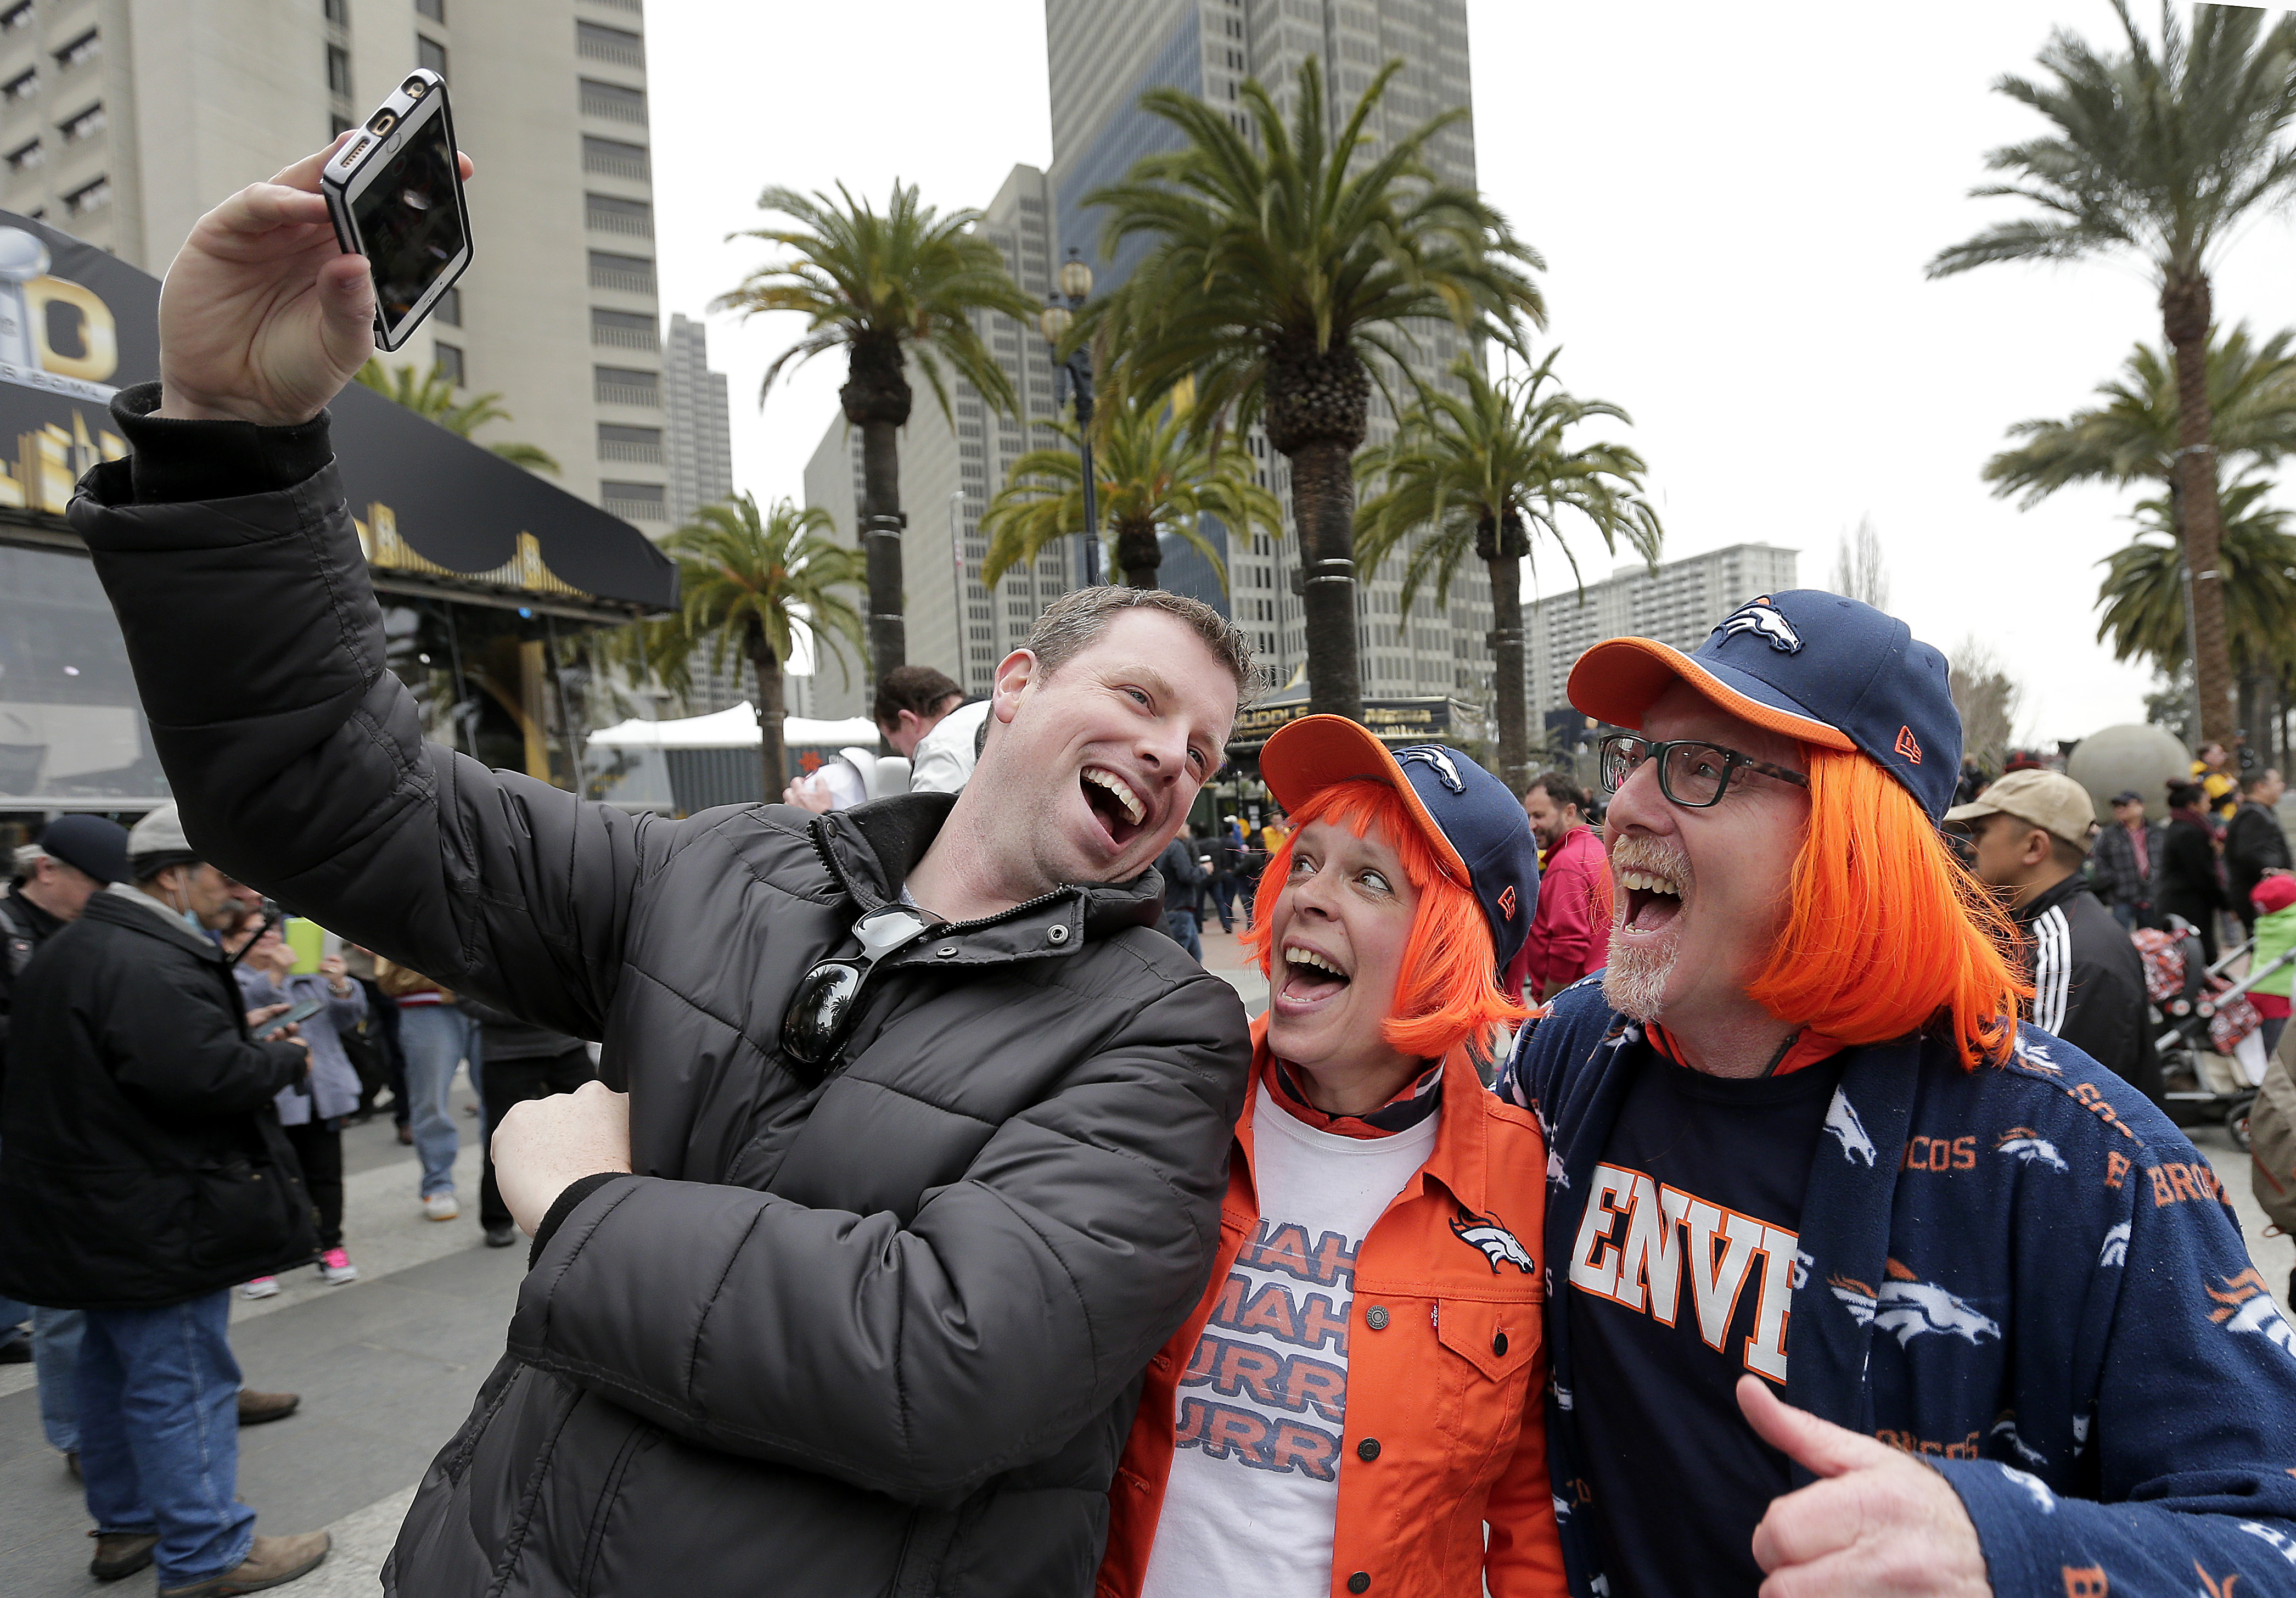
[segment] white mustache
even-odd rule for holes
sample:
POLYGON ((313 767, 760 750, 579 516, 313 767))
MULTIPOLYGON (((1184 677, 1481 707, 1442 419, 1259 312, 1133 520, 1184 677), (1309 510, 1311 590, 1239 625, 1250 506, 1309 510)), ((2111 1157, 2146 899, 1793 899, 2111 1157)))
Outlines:
POLYGON ((1645 871, 1675 882, 1686 891, 1693 885, 1693 878, 1689 857, 1678 844, 1652 836, 1628 835, 1619 838, 1611 848, 1610 861, 1614 876, 1625 870, 1645 871))

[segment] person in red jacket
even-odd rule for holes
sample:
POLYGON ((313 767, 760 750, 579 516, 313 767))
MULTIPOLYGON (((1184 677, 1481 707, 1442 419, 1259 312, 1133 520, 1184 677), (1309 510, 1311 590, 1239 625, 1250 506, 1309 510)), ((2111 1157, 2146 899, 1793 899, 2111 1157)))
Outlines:
POLYGON ((1587 822, 1588 797, 1568 773, 1549 770, 1533 780, 1522 805, 1541 851, 1538 913, 1505 979, 1508 989, 1533 1005, 1543 1004, 1579 979, 1602 969, 1607 962, 1611 915, 1612 889, 1604 845, 1597 830, 1587 822))
POLYGON ((1457 750, 1427 744, 1390 751, 1357 723, 1320 715, 1280 729, 1263 750, 1261 774, 1295 824, 1263 873, 1259 914, 1244 935, 1270 979, 1270 1012, 1254 1026, 1253 1089, 1237 1125, 1217 1257, 1203 1299, 1152 1363, 1116 1481, 1098 1598, 1161 1598, 1245 1591, 1259 1598, 1323 1598, 1374 1592, 1421 1598, 1528 1598, 1566 1590, 1538 1407, 1546 1382, 1543 1271, 1529 1251, 1544 1219, 1546 1150, 1536 1119, 1487 1093, 1481 1074, 1498 1028, 1525 1013, 1496 979, 1529 926, 1538 891, 1534 840, 1509 790, 1457 750))

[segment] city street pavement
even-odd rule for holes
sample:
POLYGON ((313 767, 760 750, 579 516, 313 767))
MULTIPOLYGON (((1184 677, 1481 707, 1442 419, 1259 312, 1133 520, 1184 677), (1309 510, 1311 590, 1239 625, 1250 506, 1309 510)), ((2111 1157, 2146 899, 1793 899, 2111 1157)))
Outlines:
MULTIPOLYGON (((329 1527, 336 1549, 316 1573, 284 1589, 300 1598, 373 1598, 381 1569, 420 1472, 468 1414, 474 1391, 497 1359, 524 1265, 525 1248, 485 1249, 476 1218, 479 1121, 460 1111, 471 1096, 458 1086, 457 1121, 464 1144, 455 1174, 464 1214, 456 1222, 430 1223, 417 1208, 418 1167, 385 1118, 346 1131, 346 1245, 362 1274, 357 1282, 331 1288, 309 1268, 291 1274, 275 1299, 234 1302, 233 1345, 250 1388, 301 1394, 302 1406, 289 1419, 241 1430, 240 1497, 258 1510, 258 1532, 279 1534, 329 1527)), ((149 1594, 156 1584, 149 1572, 113 1585, 88 1577, 88 1522, 78 1487, 42 1436, 30 1366, 0 1367, 0 1594, 9 1598, 71 1598, 91 1593, 149 1594)))
MULTIPOLYGON (((288 1420, 241 1431, 240 1496, 258 1510, 258 1530, 279 1534, 329 1527, 336 1542, 326 1565, 283 1591, 300 1598, 374 1598, 381 1569, 422 1469, 465 1417, 475 1389, 496 1360, 524 1267, 524 1248, 486 1250, 477 1226, 478 1121, 458 1112, 464 1143, 456 1175, 465 1212, 457 1222, 429 1223, 416 1208, 417 1166, 385 1119, 346 1130, 347 1244, 363 1275, 357 1283, 328 1288, 309 1270, 296 1273, 274 1299, 234 1302, 233 1343, 250 1387, 301 1393, 302 1408, 288 1420)), ((86 1573, 91 1549, 80 1491, 42 1437, 29 1366, 0 1367, 0 1594, 9 1598, 78 1598, 84 1594, 152 1592, 149 1573, 108 1586, 86 1573)), ((2250 1194, 2246 1161, 2219 1127, 2194 1132, 2234 1202, 2255 1262, 2276 1293, 2284 1294, 2296 1249, 2287 1237, 2265 1237, 2265 1220, 2250 1194)), ((1234 985, 1255 1017, 1266 1009, 1266 982, 1217 924, 1204 936, 1207 967, 1234 985)))

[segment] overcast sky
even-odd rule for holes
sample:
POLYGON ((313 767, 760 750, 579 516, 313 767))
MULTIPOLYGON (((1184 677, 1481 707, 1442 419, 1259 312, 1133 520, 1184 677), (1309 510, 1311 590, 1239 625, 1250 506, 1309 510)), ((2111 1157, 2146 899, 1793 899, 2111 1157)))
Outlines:
MULTIPOLYGON (((2026 72, 2054 26, 2109 42, 2118 26, 2105 0, 1962 0, 1924 7, 1469 0, 1479 175, 1484 190, 1548 260, 1544 285, 1568 386, 1628 408, 1674 557, 1750 540, 1800 549, 1801 581, 1824 586, 1839 536, 1869 516, 1882 537, 1895 610, 1920 636, 1949 650, 1968 635, 1992 643, 2027 689, 2020 732, 2051 740, 2139 717, 2150 675, 2095 643, 2097 561, 2129 538, 2132 495, 2073 490, 2030 512, 1990 496, 1977 474, 2015 420, 2066 414, 2160 326, 2152 289, 2135 266, 1996 266, 1940 283, 1923 280, 1925 261, 2013 208, 1966 200, 1988 148, 2039 133, 2044 124, 1988 86, 2001 72, 2026 72)), ((884 194, 898 176, 944 209, 984 204, 1014 162, 1050 162, 1042 0, 874 0, 865 8, 719 0, 657 0, 649 9, 662 305, 694 316, 769 250, 723 234, 760 223, 755 198, 767 184, 884 194)), ((731 377, 736 485, 764 496, 801 497, 801 467, 836 414, 843 360, 824 356, 757 406, 763 368, 798 332, 794 317, 741 323, 711 316, 711 363, 731 377)), ((2215 286, 2218 318, 2268 332, 2296 322, 2296 225, 2279 217, 2251 230, 2226 258, 2215 286)), ((1569 586, 1566 567, 1538 561, 1535 592, 1569 586)), ((1579 548, 1590 575, 1611 564, 1597 541, 1579 548)))

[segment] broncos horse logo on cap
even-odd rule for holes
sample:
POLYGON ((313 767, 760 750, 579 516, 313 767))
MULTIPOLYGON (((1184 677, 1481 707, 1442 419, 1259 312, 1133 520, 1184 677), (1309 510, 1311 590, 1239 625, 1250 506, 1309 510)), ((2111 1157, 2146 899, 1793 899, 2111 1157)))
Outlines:
POLYGON ((1408 746, 1394 751, 1398 765, 1407 765, 1415 761, 1425 762, 1434 768, 1444 786, 1454 794, 1464 793, 1464 782, 1456 764, 1446 750, 1439 746, 1408 746))
POLYGON ((1784 653, 1799 652, 1804 645, 1796 630, 1767 594, 1743 604, 1714 629, 1726 637, 1742 633, 1757 634, 1766 639, 1773 649, 1784 653))

